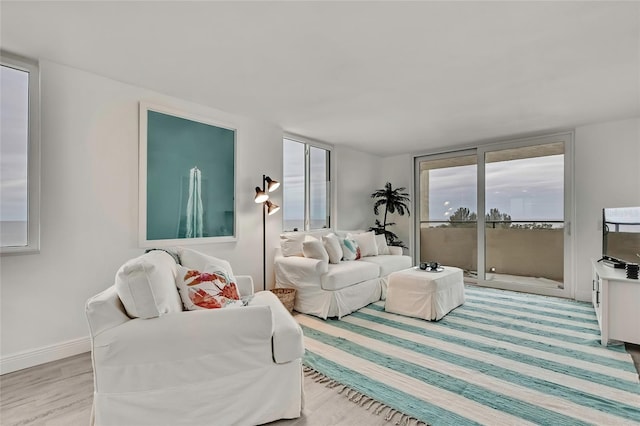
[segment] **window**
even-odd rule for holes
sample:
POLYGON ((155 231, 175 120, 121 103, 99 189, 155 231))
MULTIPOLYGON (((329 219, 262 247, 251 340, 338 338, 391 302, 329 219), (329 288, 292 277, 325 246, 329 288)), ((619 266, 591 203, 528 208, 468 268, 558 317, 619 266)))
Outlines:
POLYGON ((297 231, 326 228, 331 227, 330 218, 330 150, 306 143, 284 138, 283 143, 283 230, 288 231, 297 231))
POLYGON ((39 73, 37 63, 2 51, 1 57, 0 80, 0 168, 0 248, 2 253, 21 253, 38 251, 39 247, 39 93, 39 73))

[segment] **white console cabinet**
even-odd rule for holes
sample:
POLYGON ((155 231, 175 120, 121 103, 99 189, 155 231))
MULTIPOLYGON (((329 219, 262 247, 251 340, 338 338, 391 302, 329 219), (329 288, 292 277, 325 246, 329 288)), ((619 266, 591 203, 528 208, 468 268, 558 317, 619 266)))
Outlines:
POLYGON ((601 333, 601 343, 605 347, 610 339, 631 343, 640 344, 640 280, 626 278, 626 273, 624 269, 616 269, 598 262, 593 261, 592 303, 595 309, 601 333))

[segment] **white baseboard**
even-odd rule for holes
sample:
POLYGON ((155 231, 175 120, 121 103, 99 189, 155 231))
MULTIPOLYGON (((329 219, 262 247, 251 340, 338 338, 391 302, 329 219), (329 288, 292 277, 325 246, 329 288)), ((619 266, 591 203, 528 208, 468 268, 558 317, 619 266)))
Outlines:
POLYGON ((84 337, 65 342, 9 355, 0 358, 0 374, 4 374, 61 359, 82 353, 90 351, 90 337, 84 337))
POLYGON ((578 301, 589 302, 591 302, 591 298, 592 296, 591 291, 586 292, 584 291, 578 291, 577 290, 575 299, 578 301))

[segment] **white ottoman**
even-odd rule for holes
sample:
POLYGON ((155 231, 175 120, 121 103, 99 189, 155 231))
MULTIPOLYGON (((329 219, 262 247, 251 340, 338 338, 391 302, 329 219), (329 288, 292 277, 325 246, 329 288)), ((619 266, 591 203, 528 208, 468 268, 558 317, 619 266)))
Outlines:
POLYGON ((389 274, 387 296, 385 306, 385 311, 428 320, 439 320, 452 310, 465 302, 463 272, 460 268, 445 266, 443 272, 426 272, 416 267, 389 274))

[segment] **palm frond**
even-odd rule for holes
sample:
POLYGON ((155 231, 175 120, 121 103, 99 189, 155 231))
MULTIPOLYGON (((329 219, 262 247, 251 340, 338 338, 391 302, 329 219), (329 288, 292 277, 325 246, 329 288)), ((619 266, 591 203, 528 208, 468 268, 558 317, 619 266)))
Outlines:
POLYGON ((375 202, 373 208, 374 210, 374 214, 377 215, 379 214, 379 207, 382 205, 388 204, 386 199, 380 199, 375 202))

